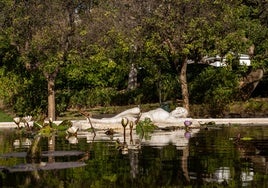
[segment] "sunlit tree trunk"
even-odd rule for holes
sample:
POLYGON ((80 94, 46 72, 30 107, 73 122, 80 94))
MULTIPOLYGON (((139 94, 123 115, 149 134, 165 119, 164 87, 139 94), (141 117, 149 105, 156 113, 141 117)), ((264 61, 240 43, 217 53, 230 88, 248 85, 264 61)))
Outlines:
POLYGON ((55 92, 54 88, 55 82, 54 80, 48 80, 48 118, 52 120, 53 122, 56 119, 55 114, 55 92))
POLYGON ((47 81, 48 97, 48 118, 52 120, 53 121, 57 120, 56 119, 56 112, 55 95, 55 84, 56 76, 58 71, 56 69, 56 71, 50 74, 46 74, 45 72, 45 74, 47 81))
MULTIPOLYGON (((175 60, 174 63, 175 66, 179 75, 179 81, 181 85, 182 97, 183 107, 187 109, 190 114, 189 99, 188 85, 187 80, 187 63, 188 59, 187 56, 184 56, 183 60, 180 67, 180 71, 178 68, 178 60, 175 60)), ((168 45, 170 48, 172 54, 174 55, 176 51, 175 47, 173 45, 169 39, 165 41, 168 45)))
POLYGON ((55 84, 55 80, 50 80, 52 79, 48 80, 48 118, 52 120, 53 121, 55 121, 56 117, 56 113, 55 100, 55 88, 54 90, 55 84))
POLYGON ((180 80, 182 94, 183 106, 185 108, 190 112, 189 103, 189 96, 187 80, 187 58, 184 58, 183 62, 182 62, 179 78, 179 82, 180 80))

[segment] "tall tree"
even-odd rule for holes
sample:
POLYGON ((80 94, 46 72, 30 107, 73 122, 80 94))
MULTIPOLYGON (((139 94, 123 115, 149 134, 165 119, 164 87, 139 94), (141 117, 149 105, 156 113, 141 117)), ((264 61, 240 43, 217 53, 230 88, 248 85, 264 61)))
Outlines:
POLYGON ((21 60, 28 71, 33 72, 37 70, 41 71, 47 80, 48 100, 48 117, 55 121, 55 84, 56 78, 60 70, 69 62, 68 59, 71 53, 72 45, 72 38, 75 33, 75 28, 78 20, 77 13, 79 7, 82 6, 82 1, 63 1, 59 0, 53 1, 47 0, 49 1, 15 1, 9 4, 11 12, 8 15, 10 24, 9 27, 11 38, 11 43, 16 46, 21 58, 21 60))
POLYGON ((237 52, 246 49, 245 41, 241 40, 245 37, 245 33, 241 28, 240 14, 239 10, 240 2, 229 1, 191 1, 185 0, 179 1, 167 0, 156 0, 151 2, 151 13, 144 23, 144 31, 146 35, 155 41, 159 48, 163 46, 166 50, 165 45, 170 50, 166 53, 169 53, 178 74, 178 79, 181 85, 183 102, 184 107, 189 110, 189 95, 187 81, 187 65, 190 59, 195 62, 202 61, 202 57, 209 55, 214 55, 218 54, 223 56, 231 51, 237 52))

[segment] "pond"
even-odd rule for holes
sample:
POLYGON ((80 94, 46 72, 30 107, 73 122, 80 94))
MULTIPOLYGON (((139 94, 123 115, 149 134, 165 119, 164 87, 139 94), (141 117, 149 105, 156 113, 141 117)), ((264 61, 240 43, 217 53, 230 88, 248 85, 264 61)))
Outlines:
POLYGON ((143 135, 137 135, 134 129, 132 134, 127 131, 125 139, 120 131, 110 136, 103 130, 96 131, 96 135, 90 132, 78 132, 78 136, 55 135, 48 137, 41 137, 31 134, 26 134, 14 129, 0 129, 0 187, 107 187, 228 187, 268 187, 268 126, 242 126, 232 125, 230 126, 214 126, 186 131, 182 129, 172 130, 160 130, 143 135), (39 140, 40 157, 29 159, 27 153, 38 137, 39 140), (128 147, 124 147, 124 140, 128 147))

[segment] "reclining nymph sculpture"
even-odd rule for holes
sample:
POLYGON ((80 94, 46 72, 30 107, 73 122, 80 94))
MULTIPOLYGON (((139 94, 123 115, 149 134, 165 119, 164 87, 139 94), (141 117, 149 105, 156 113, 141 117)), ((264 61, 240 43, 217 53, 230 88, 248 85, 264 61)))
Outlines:
POLYGON ((117 123, 121 123, 122 118, 127 118, 131 121, 136 121, 139 117, 139 120, 144 120, 148 118, 154 123, 174 123, 183 122, 188 115, 188 111, 184 108, 182 107, 178 107, 176 108, 172 111, 170 113, 165 110, 161 108, 159 108, 142 113, 139 107, 136 107, 132 108, 122 112, 115 116, 108 118, 100 118, 102 119, 90 118, 90 119, 92 123, 104 123, 102 124, 111 123, 109 124, 117 123))

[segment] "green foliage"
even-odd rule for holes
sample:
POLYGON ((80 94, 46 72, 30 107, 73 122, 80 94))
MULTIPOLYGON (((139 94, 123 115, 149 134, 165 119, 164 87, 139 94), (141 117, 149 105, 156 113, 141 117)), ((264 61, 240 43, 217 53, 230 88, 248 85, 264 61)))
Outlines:
MULTIPOLYGON (((172 0, 164 3, 153 1, 147 2, 128 2, 131 9, 126 9, 126 3, 110 1, 92 1, 90 5, 83 1, 74 1, 68 2, 58 1, 52 2, 40 1, 35 3, 18 1, 1 1, 0 20, 0 99, 4 101, 4 104, 13 108, 15 113, 22 116, 32 114, 47 113, 47 86, 46 82, 49 76, 55 76, 56 104, 57 115, 71 107, 83 106, 84 107, 148 103, 157 101, 161 102, 181 98, 180 86, 178 81, 182 60, 189 59, 199 62, 204 56, 227 55, 228 65, 240 75, 246 74, 246 67, 237 66, 237 53, 247 53, 249 47, 254 45, 255 49, 252 59, 254 67, 268 67, 268 59, 267 52, 268 44, 267 13, 262 3, 253 3, 249 1, 191 1, 187 0, 181 1, 172 0), (138 89, 127 92, 128 74, 132 63, 138 68, 138 89), (94 6, 94 14, 90 11, 94 6)), ((222 113, 225 105, 235 99, 237 77, 226 71, 207 70, 200 76, 196 76, 194 72, 188 71, 186 75, 195 81, 191 85, 190 96, 194 103, 206 103, 214 115, 222 113)))
POLYGON ((172 99, 174 99, 179 97, 178 94, 179 93, 178 89, 180 88, 178 80, 176 79, 176 75, 170 74, 164 74, 166 75, 161 75, 160 78, 158 88, 160 101, 166 101, 172 99))
POLYGON ((211 116, 221 116, 224 112, 230 103, 234 100, 236 95, 237 95, 238 75, 228 69, 224 68, 217 68, 209 67, 202 72, 201 72, 191 84, 190 89, 190 94, 192 99, 194 103, 205 103, 211 116))
POLYGON ((16 63, 18 59, 19 55, 17 50, 15 46, 11 44, 10 38, 11 37, 4 33, 3 34, 0 30, 0 60, 1 58, 0 67, 5 71, 16 70, 16 72, 19 72, 20 64, 16 63))
POLYGON ((44 113, 46 112, 47 102, 47 97, 46 84, 43 78, 44 77, 37 77, 37 76, 30 79, 24 81, 23 85, 18 86, 18 92, 17 94, 12 96, 12 106, 13 108, 15 113, 19 116, 34 115, 38 115, 38 113, 44 113))
POLYGON ((44 126, 39 130, 39 134, 42 136, 48 137, 49 135, 50 137, 53 132, 54 134, 54 129, 51 129, 53 128, 48 125, 46 125, 44 126))
POLYGON ((58 131, 65 131, 72 126, 72 122, 68 120, 65 120, 63 121, 58 125, 55 124, 51 127, 58 131))
POLYGON ((103 88, 99 87, 101 88, 97 88, 86 90, 82 90, 78 92, 70 98, 70 105, 73 106, 80 106, 78 105, 89 107, 101 105, 99 106, 106 106, 110 104, 111 104, 112 97, 115 95, 115 90, 111 88, 103 88))
POLYGON ((151 119, 147 118, 144 119, 146 120, 140 121, 138 122, 136 126, 136 132, 141 138, 150 139, 150 134, 154 132, 155 129, 157 129, 157 126, 152 123, 151 119))
POLYGON ((256 100, 250 100, 245 102, 244 103, 244 109, 240 109, 242 110, 246 113, 251 114, 258 114, 258 113, 260 114, 264 112, 264 113, 267 112, 268 108, 268 106, 267 102, 256 100))
POLYGON ((52 122, 46 123, 45 121, 41 122, 34 121, 33 126, 34 126, 34 130, 32 131, 37 131, 39 136, 40 135, 46 137, 50 136, 57 133, 57 135, 66 135, 66 130, 72 126, 72 122, 69 120, 64 120, 58 125, 52 122))
POLYGON ((62 90, 57 90, 56 95, 56 112, 58 116, 61 113, 66 111, 68 107, 71 96, 71 91, 66 89, 62 90))

